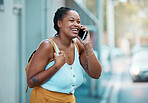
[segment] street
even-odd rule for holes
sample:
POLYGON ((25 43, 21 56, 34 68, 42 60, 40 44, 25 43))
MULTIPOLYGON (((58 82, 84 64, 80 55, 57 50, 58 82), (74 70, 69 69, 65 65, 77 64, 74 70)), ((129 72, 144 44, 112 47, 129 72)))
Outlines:
MULTIPOLYGON (((130 74, 129 73, 129 62, 130 58, 125 56, 121 57, 119 57, 113 58, 112 64, 113 64, 112 72, 112 76, 110 80, 107 81, 110 83, 106 83, 106 85, 104 93, 100 94, 103 96, 101 97, 94 97, 89 95, 89 89, 87 85, 86 84, 79 88, 76 92, 76 97, 77 103, 148 103, 147 100, 148 102, 148 82, 133 82, 130 74)), ((102 83, 105 83, 104 79, 103 78, 102 83)), ((105 76, 107 75, 103 75, 101 76, 105 76)), ((102 79, 101 77, 100 81, 102 79)))
POLYGON ((110 98, 109 103, 148 103, 148 96, 147 98, 148 92, 148 82, 133 82, 131 77, 129 73, 128 63, 129 58, 124 57, 124 58, 121 59, 117 58, 116 59, 113 63, 114 63, 114 72, 116 75, 116 81, 113 87, 113 88, 110 98))

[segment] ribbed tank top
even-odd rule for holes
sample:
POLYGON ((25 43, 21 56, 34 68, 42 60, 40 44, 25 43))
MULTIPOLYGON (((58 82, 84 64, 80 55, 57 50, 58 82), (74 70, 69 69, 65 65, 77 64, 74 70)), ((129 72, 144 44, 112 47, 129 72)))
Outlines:
MULTIPOLYGON (((83 81, 83 77, 82 66, 80 65, 79 56, 78 50, 74 42, 74 47, 75 51, 74 56, 74 61, 72 65, 69 65, 66 63, 47 81, 47 82, 41 85, 43 88, 48 90, 62 93, 66 93, 68 94, 72 93, 74 94, 75 89, 81 85, 83 81)), ((45 70, 51 67, 55 62, 56 61, 54 61, 50 62, 46 67, 45 70)), ((56 48, 57 54, 59 51, 59 50, 55 42, 53 42, 56 48)), ((52 43, 50 40, 49 41, 52 43)))

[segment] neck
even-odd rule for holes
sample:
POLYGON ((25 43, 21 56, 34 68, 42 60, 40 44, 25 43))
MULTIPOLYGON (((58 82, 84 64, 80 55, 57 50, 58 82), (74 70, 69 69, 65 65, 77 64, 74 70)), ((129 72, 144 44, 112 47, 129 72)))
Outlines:
POLYGON ((59 43, 65 48, 69 48, 71 46, 72 40, 73 39, 69 39, 63 36, 60 36, 59 34, 58 39, 59 43))

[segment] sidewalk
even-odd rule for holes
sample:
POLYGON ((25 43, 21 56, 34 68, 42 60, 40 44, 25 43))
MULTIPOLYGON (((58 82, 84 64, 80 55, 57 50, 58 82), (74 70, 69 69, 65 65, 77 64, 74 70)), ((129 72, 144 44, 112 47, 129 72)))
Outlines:
POLYGON ((87 78, 87 82, 83 84, 78 88, 76 89, 75 94, 76 99, 76 103, 107 103, 108 101, 108 100, 112 87, 110 80, 110 75, 112 74, 102 74, 102 75, 97 82, 98 84, 102 84, 102 86, 99 85, 99 88, 98 86, 96 91, 95 89, 95 92, 93 96, 91 96, 90 89, 90 77, 85 77, 87 78), (98 93, 99 92, 101 93, 98 93))
MULTIPOLYGON (((112 64, 113 62, 113 67, 112 72, 113 72, 111 77, 110 80, 107 81, 107 84, 105 84, 106 88, 105 86, 103 93, 102 92, 101 97, 90 96, 89 89, 89 83, 83 85, 77 89, 75 93, 76 99, 76 103, 117 103, 118 96, 118 92, 120 88, 120 86, 118 82, 120 81, 121 75, 120 75, 122 71, 122 68, 121 68, 127 58, 128 57, 121 57, 113 59, 112 64)), ((104 82, 104 79, 100 78, 99 81, 103 80, 101 81, 104 82)), ((101 87, 100 88, 101 90, 101 87)))
POLYGON ((114 67, 113 70, 115 77, 112 79, 115 81, 112 81, 113 87, 112 92, 110 96, 109 101, 108 103, 118 103, 118 95, 120 90, 121 84, 122 75, 126 68, 127 70, 128 66, 128 62, 129 56, 124 56, 120 58, 115 58, 115 59, 113 63, 114 67))
POLYGON ((99 103, 100 101, 99 97, 93 97, 89 95, 89 91, 88 88, 87 88, 82 85, 82 86, 77 89, 75 93, 76 95, 75 94, 76 99, 76 103, 99 103))
POLYGON ((107 86, 104 90, 104 91, 101 96, 102 97, 94 96, 90 96, 89 89, 89 87, 85 86, 83 86, 83 85, 76 90, 75 95, 76 99, 76 103, 108 103, 109 98, 112 90, 112 81, 109 81, 108 85, 107 86))

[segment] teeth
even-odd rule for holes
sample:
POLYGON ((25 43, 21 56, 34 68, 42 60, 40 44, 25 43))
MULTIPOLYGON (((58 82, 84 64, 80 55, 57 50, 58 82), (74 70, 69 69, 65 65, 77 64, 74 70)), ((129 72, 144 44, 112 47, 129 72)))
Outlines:
POLYGON ((77 31, 79 29, 72 29, 73 31, 77 31))

